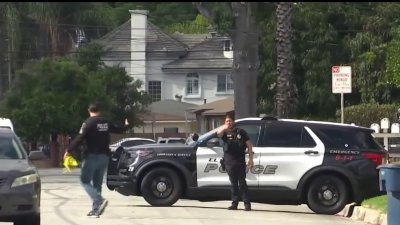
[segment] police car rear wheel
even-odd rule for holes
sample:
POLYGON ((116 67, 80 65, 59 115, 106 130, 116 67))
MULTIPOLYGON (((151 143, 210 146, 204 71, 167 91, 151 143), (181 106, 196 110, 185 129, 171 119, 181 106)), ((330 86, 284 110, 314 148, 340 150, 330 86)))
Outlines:
POLYGON ((145 175, 141 184, 141 191, 144 198, 150 205, 155 206, 170 206, 174 204, 180 197, 182 192, 182 183, 178 175, 172 170, 168 168, 156 168, 151 170, 145 175))
POLYGON ((349 196, 347 186, 343 180, 335 176, 323 175, 315 178, 309 186, 307 194, 307 204, 311 210, 317 213, 322 214, 328 214, 333 215, 339 212, 344 208, 348 201, 349 196))

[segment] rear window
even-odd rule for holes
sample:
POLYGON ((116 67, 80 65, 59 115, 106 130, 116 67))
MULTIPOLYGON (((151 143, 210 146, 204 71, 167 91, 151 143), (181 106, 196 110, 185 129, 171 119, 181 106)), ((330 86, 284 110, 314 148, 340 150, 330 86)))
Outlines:
POLYGON ((320 127, 318 128, 313 128, 316 134, 324 143, 326 148, 352 149, 359 150, 365 149, 370 150, 377 150, 382 148, 374 139, 370 131, 366 130, 353 128, 346 129, 342 128, 320 127))

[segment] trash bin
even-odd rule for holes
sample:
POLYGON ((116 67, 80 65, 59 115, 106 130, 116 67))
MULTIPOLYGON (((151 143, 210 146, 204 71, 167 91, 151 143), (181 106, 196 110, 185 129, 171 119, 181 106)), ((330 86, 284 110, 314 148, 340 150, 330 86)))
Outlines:
POLYGON ((380 190, 387 192, 388 201, 388 205, 387 224, 390 225, 399 225, 400 223, 400 168, 400 164, 386 164, 378 167, 379 171, 379 182, 380 190))

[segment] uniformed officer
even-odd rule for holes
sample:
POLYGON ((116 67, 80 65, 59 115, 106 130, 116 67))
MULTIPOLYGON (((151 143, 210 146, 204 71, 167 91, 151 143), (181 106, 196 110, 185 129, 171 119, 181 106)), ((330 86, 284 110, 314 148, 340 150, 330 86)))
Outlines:
POLYGON ((250 212, 251 208, 250 200, 248 194, 248 189, 246 181, 246 159, 245 160, 246 148, 249 155, 249 159, 247 165, 251 169, 254 165, 253 160, 253 156, 252 145, 250 140, 246 131, 235 126, 234 117, 234 113, 228 113, 225 118, 225 124, 217 129, 217 133, 218 137, 221 137, 224 142, 224 162, 226 170, 228 174, 231 185, 232 203, 230 207, 227 208, 230 210, 236 210, 238 206, 239 197, 241 197, 245 207, 244 210, 250 212))

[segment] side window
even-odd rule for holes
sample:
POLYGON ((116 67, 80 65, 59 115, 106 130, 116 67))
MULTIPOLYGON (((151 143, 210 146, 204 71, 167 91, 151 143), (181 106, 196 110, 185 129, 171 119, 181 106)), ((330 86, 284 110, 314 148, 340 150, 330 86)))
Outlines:
POLYGON ((254 125, 245 124, 241 125, 238 125, 236 126, 246 131, 250 139, 253 146, 258 146, 259 138, 261 130, 261 126, 259 125, 254 125))
POLYGON ((315 147, 316 145, 315 141, 314 140, 305 128, 303 126, 302 131, 301 138, 300 147, 315 147))
POLYGON ((283 123, 275 122, 277 123, 272 123, 268 125, 266 131, 263 136, 262 145, 264 147, 300 147, 302 144, 303 126, 300 124, 295 124, 283 123))
POLYGON ((317 130, 316 134, 324 143, 327 148, 339 148, 344 149, 342 148, 353 149, 377 149, 380 147, 374 142, 370 133, 361 130, 355 129, 349 129, 329 127, 321 127, 316 129, 317 130))
POLYGON ((132 140, 128 141, 126 141, 121 144, 122 147, 128 147, 137 145, 136 141, 137 142, 138 141, 132 140))

